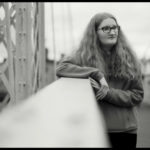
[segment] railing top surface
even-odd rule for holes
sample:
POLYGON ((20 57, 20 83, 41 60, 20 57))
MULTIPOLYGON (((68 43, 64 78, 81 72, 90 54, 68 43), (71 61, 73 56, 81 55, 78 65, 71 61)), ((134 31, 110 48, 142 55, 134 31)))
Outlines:
POLYGON ((96 102, 92 88, 88 79, 61 78, 49 85, 42 89, 37 93, 26 100, 10 108, 9 107, 4 110, 0 116, 1 121, 0 124, 0 147, 107 147, 108 143, 107 138, 105 134, 105 128, 103 120, 103 117, 97 107, 96 102))

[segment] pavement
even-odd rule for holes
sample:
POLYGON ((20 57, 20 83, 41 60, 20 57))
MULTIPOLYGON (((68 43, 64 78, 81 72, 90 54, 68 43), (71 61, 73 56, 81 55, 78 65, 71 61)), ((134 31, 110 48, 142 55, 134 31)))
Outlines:
POLYGON ((150 105, 146 103, 143 103, 139 109, 138 113, 139 115, 139 119, 138 117, 139 121, 138 135, 137 142, 137 148, 150 148, 150 105))

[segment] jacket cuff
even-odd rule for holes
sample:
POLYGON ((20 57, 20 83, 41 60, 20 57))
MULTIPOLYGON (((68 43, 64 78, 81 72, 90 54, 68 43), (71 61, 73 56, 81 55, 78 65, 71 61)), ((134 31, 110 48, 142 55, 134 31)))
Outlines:
POLYGON ((105 101, 106 99, 106 101, 111 99, 111 93, 110 88, 106 95, 103 99, 105 101))
POLYGON ((104 78, 104 74, 102 73, 98 70, 99 71, 94 71, 96 72, 91 73, 91 77, 97 81, 99 84, 99 82, 102 78, 103 76, 104 78))

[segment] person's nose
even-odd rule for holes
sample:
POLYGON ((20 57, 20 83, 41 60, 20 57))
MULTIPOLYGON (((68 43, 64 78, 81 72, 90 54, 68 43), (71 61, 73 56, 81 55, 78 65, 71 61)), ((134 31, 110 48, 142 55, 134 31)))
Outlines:
POLYGON ((115 31, 111 29, 109 34, 112 34, 113 35, 117 33, 115 31))

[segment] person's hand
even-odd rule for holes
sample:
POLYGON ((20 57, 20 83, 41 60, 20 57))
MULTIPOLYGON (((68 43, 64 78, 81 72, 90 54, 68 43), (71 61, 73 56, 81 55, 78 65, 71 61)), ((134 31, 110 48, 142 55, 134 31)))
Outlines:
POLYGON ((89 77, 91 84, 94 89, 96 97, 97 100, 101 100, 106 96, 108 91, 109 91, 109 87, 105 79, 106 78, 103 78, 100 80, 100 84, 93 79, 89 77))
POLYGON ((100 89, 100 84, 90 77, 89 77, 92 87, 97 91, 100 89))
POLYGON ((109 91, 109 87, 105 85, 101 85, 100 89, 98 90, 96 94, 96 98, 97 100, 101 100, 106 96, 108 91, 109 91))
POLYGON ((109 87, 107 82, 103 76, 100 81, 101 86, 102 85, 106 85, 105 86, 109 87))

